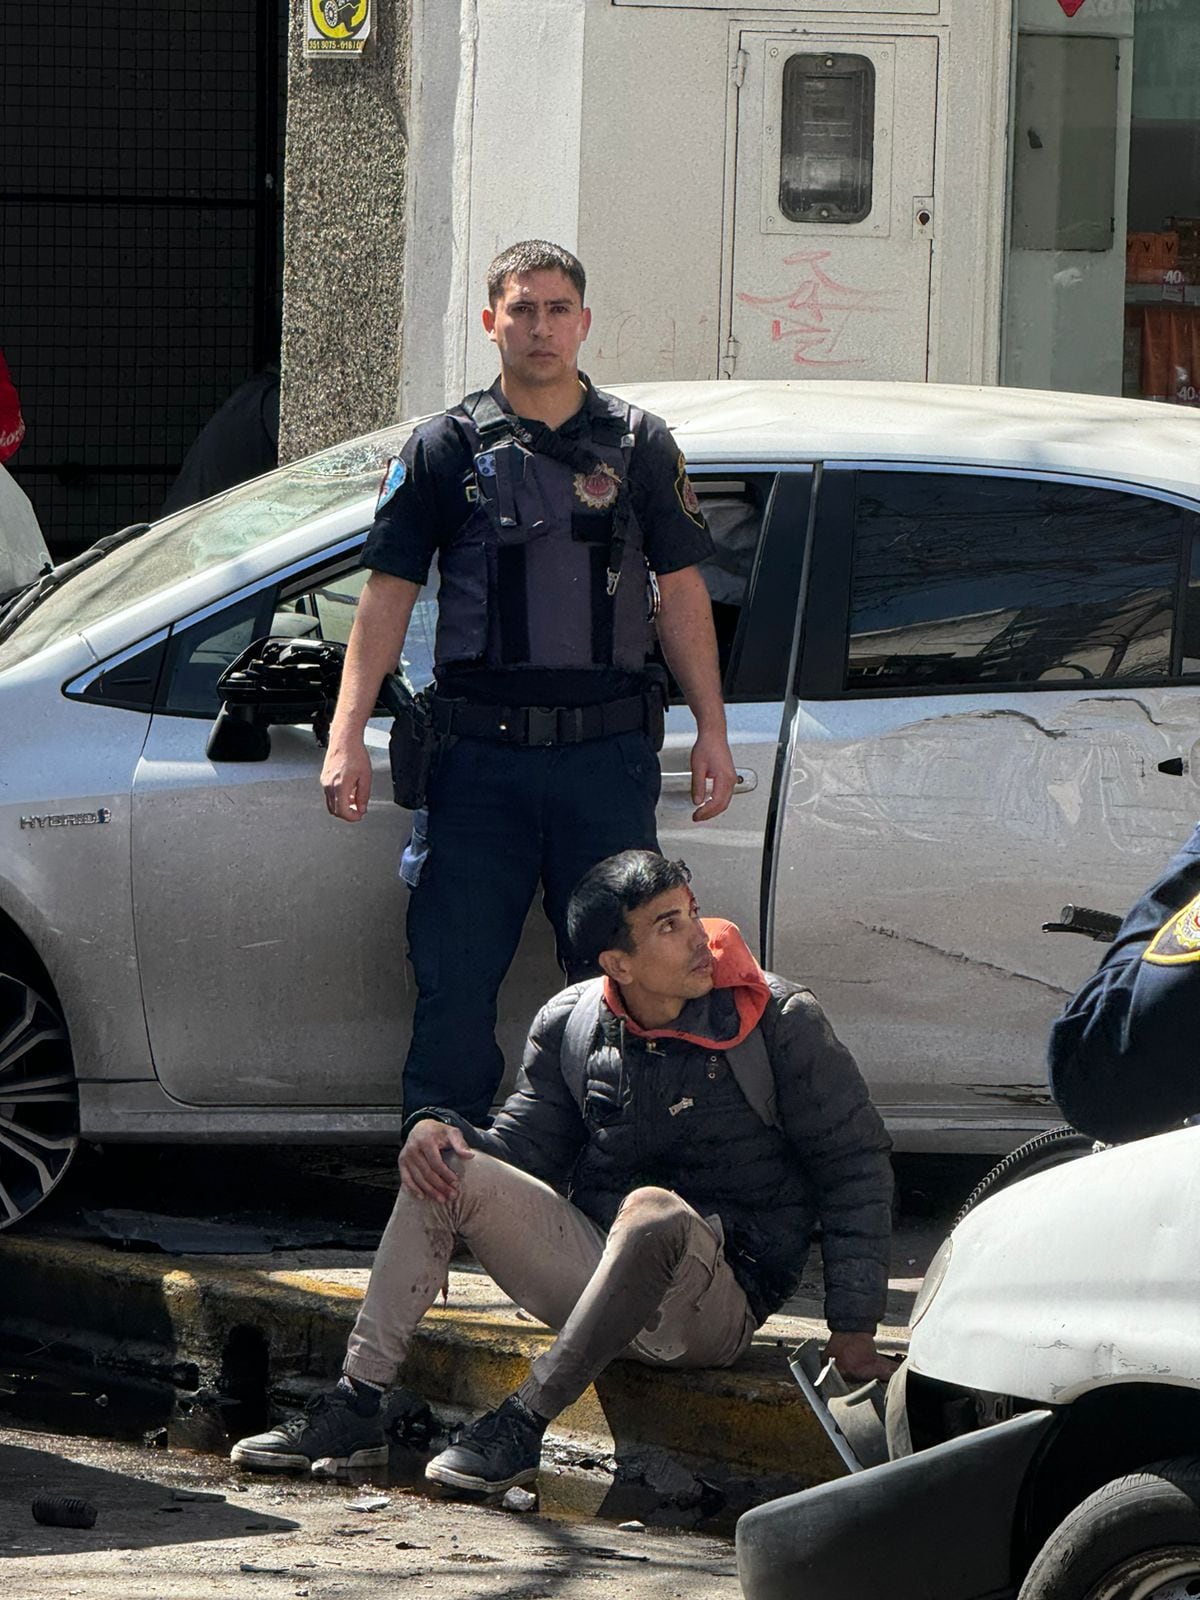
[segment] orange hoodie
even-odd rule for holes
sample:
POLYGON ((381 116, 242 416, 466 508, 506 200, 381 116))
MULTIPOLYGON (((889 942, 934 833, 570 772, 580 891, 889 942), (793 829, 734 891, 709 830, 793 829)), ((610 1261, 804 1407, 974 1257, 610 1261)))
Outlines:
POLYGON ((701 922, 707 934, 709 948, 714 958, 713 989, 733 989, 739 1027, 734 1036, 726 1039, 707 1038, 676 1027, 643 1029, 629 1015, 618 987, 606 976, 603 993, 605 1002, 614 1015, 623 1020, 629 1031, 637 1037, 682 1039, 706 1049, 727 1050, 743 1042, 761 1019, 772 991, 736 925, 724 920, 704 918, 701 922))

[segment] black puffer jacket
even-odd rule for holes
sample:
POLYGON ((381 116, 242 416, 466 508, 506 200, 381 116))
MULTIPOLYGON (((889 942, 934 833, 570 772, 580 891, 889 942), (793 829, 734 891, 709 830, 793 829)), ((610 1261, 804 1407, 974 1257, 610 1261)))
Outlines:
MULTIPOLYGON (((720 1218, 728 1260, 760 1323, 796 1289, 812 1237, 819 1227, 826 1287, 825 1316, 832 1331, 873 1331, 882 1315, 886 1296, 892 1182, 888 1137, 852 1057, 836 1038, 810 990, 772 979, 774 1015, 763 1029, 772 1055, 780 1129, 767 1126, 749 1106, 720 1050, 677 1039, 639 1039, 602 1005, 602 1027, 588 1060, 585 1109, 582 1113, 561 1072, 559 1058, 566 1022, 579 994, 578 986, 562 991, 543 1007, 532 1027, 518 1084, 489 1130, 478 1130, 451 1111, 424 1111, 459 1126, 471 1144, 553 1185, 605 1228, 609 1226, 623 1197, 637 1187, 652 1185, 674 1190, 703 1216, 720 1218)), ((728 991, 716 990, 686 1005, 677 1023, 680 1030, 716 1041, 732 1038, 738 1025, 728 991)))

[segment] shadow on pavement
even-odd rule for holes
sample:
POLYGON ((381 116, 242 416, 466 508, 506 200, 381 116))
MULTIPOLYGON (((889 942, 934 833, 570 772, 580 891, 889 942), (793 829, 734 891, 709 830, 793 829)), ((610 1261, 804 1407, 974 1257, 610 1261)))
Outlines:
POLYGON ((227 1502, 223 1497, 201 1498, 210 1491, 175 1489, 152 1480, 114 1472, 67 1460, 52 1451, 0 1442, 0 1557, 120 1549, 142 1549, 218 1539, 275 1534, 296 1530, 297 1522, 227 1502), (33 1521, 31 1502, 42 1495, 79 1497, 97 1508, 97 1521, 92 1529, 46 1527, 33 1521))

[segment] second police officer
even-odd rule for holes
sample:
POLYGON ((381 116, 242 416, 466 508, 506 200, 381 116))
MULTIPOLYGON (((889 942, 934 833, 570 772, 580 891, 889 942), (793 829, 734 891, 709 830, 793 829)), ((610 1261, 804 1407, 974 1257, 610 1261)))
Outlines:
POLYGON ((418 595, 436 554, 440 580, 432 707, 434 730, 447 741, 430 781, 427 808, 417 812, 401 870, 409 886, 408 939, 418 994, 402 1087, 406 1117, 428 1105, 451 1107, 475 1123, 486 1118, 504 1069, 495 1037, 496 1001, 537 886, 565 956, 565 908, 572 887, 591 865, 625 848, 657 848, 655 810, 660 784, 654 724, 661 718, 660 690, 647 669, 655 635, 698 724, 691 762, 694 821, 715 817, 728 806, 736 776, 727 741, 711 605, 698 565, 714 548, 678 448, 663 421, 594 388, 578 369, 578 351, 590 328, 583 266, 570 252, 544 241, 525 241, 506 249, 490 266, 483 324, 500 357, 499 381, 415 430, 386 476, 362 563, 372 570, 357 609, 321 780, 330 813, 353 823, 367 811, 372 769, 363 734, 385 675, 395 669, 418 595))

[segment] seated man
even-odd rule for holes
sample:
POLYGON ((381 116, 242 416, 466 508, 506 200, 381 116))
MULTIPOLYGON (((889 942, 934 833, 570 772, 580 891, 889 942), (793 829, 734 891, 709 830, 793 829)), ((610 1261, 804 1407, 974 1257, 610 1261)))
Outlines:
POLYGON ((387 1461, 379 1404, 405 1358, 415 1327, 438 1293, 459 1239, 516 1304, 559 1332, 518 1390, 427 1464, 427 1478, 462 1490, 499 1491, 536 1476, 544 1430, 618 1356, 676 1368, 730 1366, 747 1347, 756 1328, 796 1290, 815 1229, 820 1226, 831 1359, 853 1380, 888 1376, 893 1368, 873 1344, 886 1293, 891 1185, 888 1138, 853 1059, 837 1041, 809 990, 761 972, 732 924, 700 920, 685 865, 633 849, 602 861, 577 884, 568 909, 568 932, 576 959, 601 968, 604 976, 564 990, 544 1007, 533 1024, 518 1085, 487 1131, 449 1111, 423 1110, 409 1127, 400 1158, 401 1190, 383 1238, 337 1388, 313 1401, 306 1415, 234 1446, 233 1463, 261 1470, 307 1470, 320 1457, 362 1469, 387 1461))
POLYGON ((1200 1019, 1200 832, 1200 827, 1128 914, 1096 973, 1081 987, 1052 1028, 1049 1047, 1050 1087, 1070 1123, 1099 1139, 1117 1141, 1162 1132, 1200 1112, 1200 1079, 1192 1052, 1200 1019))

